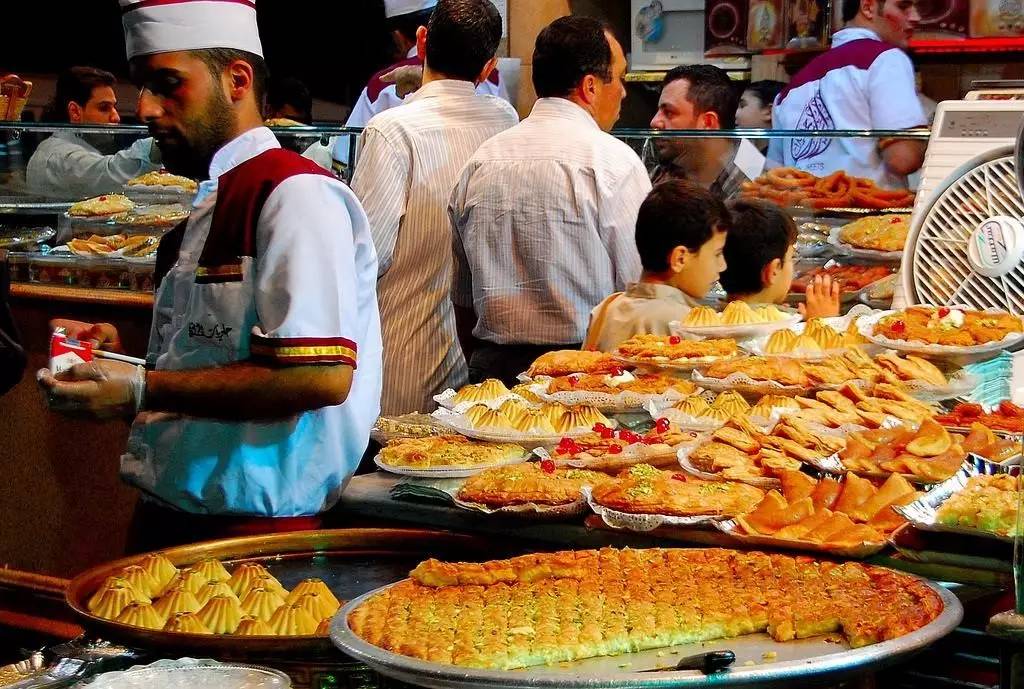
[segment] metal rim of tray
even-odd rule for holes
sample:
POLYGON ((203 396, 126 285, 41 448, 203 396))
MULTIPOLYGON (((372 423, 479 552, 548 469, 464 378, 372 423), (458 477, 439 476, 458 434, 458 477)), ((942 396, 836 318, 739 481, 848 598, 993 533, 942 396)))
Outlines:
MULTIPOLYGON (((468 550, 486 545, 479 537, 425 529, 356 528, 290 532, 268 535, 214 540, 159 550, 179 568, 207 558, 223 560, 268 560, 276 557, 293 558, 309 555, 380 552, 407 554, 424 558, 440 548, 468 550)), ((88 610, 87 601, 105 579, 129 565, 136 564, 149 553, 141 553, 94 567, 76 576, 66 588, 65 601, 84 627, 100 632, 105 637, 138 647, 209 654, 295 654, 320 656, 337 653, 328 636, 252 636, 195 634, 149 630, 98 617, 88 610)))
MULTIPOLYGON (((385 650, 361 639, 348 626, 350 613, 369 598, 394 585, 385 586, 351 600, 336 614, 331 623, 330 638, 339 649, 383 675, 404 682, 421 686, 455 689, 532 689, 539 688, 562 689, 640 689, 688 686, 748 686, 756 684, 848 674, 891 662, 900 657, 922 649, 950 633, 962 619, 963 609, 958 599, 948 590, 923 578, 901 573, 922 581, 938 594, 943 604, 943 612, 924 627, 892 640, 809 659, 790 660, 752 666, 741 666, 708 677, 697 671, 666 671, 655 673, 624 672, 598 674, 583 672, 548 672, 536 667, 510 671, 474 669, 419 660, 385 650)), ((694 644, 695 653, 700 651, 699 644, 694 644)), ((631 655, 625 654, 617 658, 628 659, 631 655)))

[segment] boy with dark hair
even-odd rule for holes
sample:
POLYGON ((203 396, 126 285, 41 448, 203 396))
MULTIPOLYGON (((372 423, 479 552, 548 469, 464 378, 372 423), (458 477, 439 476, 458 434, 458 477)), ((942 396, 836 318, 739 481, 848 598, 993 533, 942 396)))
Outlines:
POLYGON ((640 281, 629 285, 625 292, 618 292, 608 297, 593 310, 584 348, 609 351, 628 338, 641 333, 669 335, 669 322, 684 318, 688 310, 707 294, 726 266, 723 250, 731 223, 728 210, 717 196, 695 184, 682 180, 670 180, 656 185, 640 207, 636 227, 635 239, 643 270, 640 281))
MULTIPOLYGON (((797 235, 797 228, 792 218, 774 204, 750 200, 736 200, 728 204, 732 223, 724 251, 727 267, 719 278, 730 299, 760 304, 775 304, 784 302, 790 290, 793 277, 797 235)), ((819 276, 807 287, 806 304, 799 304, 800 312, 807 318, 839 316, 840 286, 827 276, 819 276)))

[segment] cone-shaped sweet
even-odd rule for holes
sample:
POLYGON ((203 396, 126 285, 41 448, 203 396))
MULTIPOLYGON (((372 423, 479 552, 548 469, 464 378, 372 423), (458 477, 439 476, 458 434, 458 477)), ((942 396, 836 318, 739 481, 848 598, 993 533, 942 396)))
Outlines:
POLYGON ((178 573, 177 569, 166 556, 160 553, 156 553, 145 556, 140 562, 140 566, 155 580, 162 591, 168 586, 178 573))
POLYGON ((241 602, 242 610, 248 615, 256 617, 264 621, 268 621, 276 610, 280 607, 285 604, 284 599, 275 592, 264 588, 255 588, 249 590, 241 602))
POLYGON ((154 603, 154 607, 165 619, 169 619, 178 613, 196 612, 203 606, 191 592, 184 588, 180 588, 167 593, 160 598, 154 603))
POLYGON ((236 635, 243 636, 273 636, 274 632, 266 621, 257 617, 249 616, 244 616, 240 622, 235 632, 236 635))
POLYGON ((164 631, 181 633, 200 634, 210 634, 212 633, 200 619, 196 613, 179 613, 174 615, 169 619, 164 627, 164 631))
POLYGON ((179 571, 178 573, 166 588, 165 592, 180 588, 184 588, 194 594, 205 584, 210 580, 204 577, 203 573, 192 568, 187 568, 179 571))
POLYGON ((309 593, 317 593, 326 598, 335 608, 340 607, 340 603, 324 582, 318 578, 312 578, 301 581, 285 599, 285 602, 290 605, 294 605, 302 595, 309 593))
POLYGON ((261 576, 270 576, 269 571, 262 565, 255 563, 244 563, 236 567, 231 576, 228 583, 232 590, 240 599, 244 597, 245 593, 252 588, 252 584, 254 579, 261 576))
POLYGON ((152 598, 159 594, 163 588, 145 569, 138 565, 131 565, 121 570, 119 576, 129 581, 134 588, 140 593, 148 597, 152 598))
POLYGON ((210 631, 215 634, 230 634, 235 631, 243 615, 239 601, 232 595, 218 595, 211 598, 197 614, 199 618, 210 631))
POLYGON ((150 599, 146 598, 139 599, 141 595, 131 585, 118 585, 105 589, 97 600, 91 611, 95 615, 104 619, 113 620, 122 612, 124 608, 133 603, 148 603, 150 599))
POLYGON ((205 581, 222 581, 226 582, 230 580, 231 576, 220 561, 212 558, 209 558, 192 565, 192 568, 198 571, 205 576, 205 581))
POLYGON ((273 575, 267 574, 254 577, 252 583, 246 591, 256 588, 264 588, 273 591, 283 598, 287 598, 289 592, 273 575))
POLYGON ((209 581, 201 587, 194 595, 201 606, 204 605, 214 596, 223 595, 238 601, 238 599, 226 581, 209 581))
POLYGON ((116 589, 129 588, 134 595, 134 598, 128 602, 151 602, 149 598, 136 590, 127 579, 117 576, 112 576, 107 578, 97 591, 93 595, 87 603, 87 609, 91 612, 95 612, 105 592, 110 589, 116 589))
POLYGON ((268 623, 274 634, 282 636, 298 636, 314 634, 318 626, 318 621, 303 608, 291 605, 284 605, 277 610, 268 623))
POLYGON ((318 622, 322 620, 333 616, 339 608, 338 604, 327 599, 319 593, 308 593, 300 595, 295 605, 304 609, 312 615, 318 622))
POLYGON ((115 619, 116 622, 151 630, 160 630, 164 627, 165 619, 151 604, 135 602, 127 605, 115 619))

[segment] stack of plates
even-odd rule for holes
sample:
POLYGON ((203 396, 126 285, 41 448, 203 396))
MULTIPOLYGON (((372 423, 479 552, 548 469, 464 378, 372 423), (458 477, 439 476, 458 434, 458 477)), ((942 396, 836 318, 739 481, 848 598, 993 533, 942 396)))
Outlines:
POLYGON ((964 397, 969 401, 980 404, 987 408, 994 406, 1003 400, 1011 399, 1012 357, 1009 352, 1003 352, 997 357, 986 361, 969 364, 964 367, 965 371, 977 377, 979 381, 974 390, 964 397))

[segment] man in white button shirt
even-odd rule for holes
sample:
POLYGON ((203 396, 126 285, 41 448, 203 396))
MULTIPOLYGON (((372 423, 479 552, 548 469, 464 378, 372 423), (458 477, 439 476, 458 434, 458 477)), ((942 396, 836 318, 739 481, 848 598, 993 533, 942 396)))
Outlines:
POLYGON ((635 223, 640 205, 652 187, 639 157, 625 144, 606 133, 618 119, 623 98, 626 63, 621 46, 603 24, 591 18, 572 16, 558 19, 539 33, 533 58, 533 83, 539 99, 525 121, 485 142, 468 163, 451 197, 450 210, 453 224, 456 266, 453 296, 464 350, 470 350, 470 381, 492 376, 511 382, 537 355, 552 349, 579 347, 584 338, 590 311, 607 296, 639 278, 641 267, 634 239, 635 223))
MULTIPOLYGON (((904 50, 920 18, 914 0, 843 0, 843 16, 846 26, 834 35, 831 50, 817 57, 797 73, 776 99, 773 111, 773 128, 789 130, 896 130, 925 125, 927 121, 916 92, 913 65, 904 50)), ((838 138, 807 137, 771 140, 768 159, 776 165, 793 166, 822 177, 842 169, 852 175, 870 178, 886 188, 907 188, 906 176, 920 168, 924 157, 924 141, 902 139, 838 138)))
POLYGON ((384 349, 383 415, 397 415, 434 408, 433 396, 450 387, 458 389, 467 382, 466 362, 458 341, 451 297, 452 262, 450 249, 452 238, 447 209, 450 193, 465 163, 484 141, 519 122, 515 109, 505 101, 473 90, 494 69, 494 54, 501 39, 501 17, 490 0, 440 0, 427 28, 420 27, 417 37, 419 54, 425 56, 423 86, 401 106, 371 118, 360 139, 361 154, 351 185, 367 212, 378 255, 378 293, 384 349))

